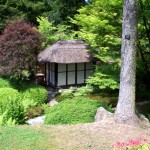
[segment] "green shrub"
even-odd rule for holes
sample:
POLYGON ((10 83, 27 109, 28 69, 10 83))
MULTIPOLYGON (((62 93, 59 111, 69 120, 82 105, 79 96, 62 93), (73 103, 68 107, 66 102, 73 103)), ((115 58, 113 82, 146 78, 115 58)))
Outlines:
POLYGON ((27 88, 28 88, 33 85, 30 81, 14 80, 16 79, 8 78, 0 78, 0 88, 7 87, 17 89, 18 91, 22 91, 27 88))
POLYGON ((18 91, 14 89, 10 88, 0 88, 0 115, 3 115, 5 113, 4 117, 4 121, 7 122, 11 117, 11 119, 16 121, 16 123, 23 123, 25 119, 25 113, 24 108, 22 104, 20 95, 18 91))
POLYGON ((16 120, 14 118, 13 120, 11 116, 9 119, 5 117, 7 117, 7 111, 6 111, 1 115, 0 116, 0 126, 6 125, 10 126, 14 126, 16 124, 16 120))
POLYGON ((73 92, 69 90, 69 91, 64 92, 57 94, 55 98, 57 102, 59 102, 63 101, 67 99, 72 99, 74 97, 73 92))
POLYGON ((89 85, 85 85, 87 86, 78 87, 76 92, 74 92, 74 96, 77 96, 75 97, 80 96, 84 96, 85 95, 93 92, 93 88, 89 85))
POLYGON ((78 87, 79 88, 70 87, 70 89, 67 89, 69 90, 63 92, 56 95, 55 99, 59 102, 60 102, 67 99, 72 99, 74 97, 83 96, 87 94, 88 93, 94 92, 93 91, 93 90, 91 86, 87 85, 86 86, 78 87))
POLYGON ((0 78, 0 88, 6 87, 10 87, 11 88, 12 87, 10 81, 9 80, 4 78, 0 78))
POLYGON ((114 107, 116 106, 118 98, 118 92, 113 91, 105 92, 107 91, 103 92, 105 91, 102 92, 102 91, 98 93, 93 93, 93 90, 91 86, 87 85, 88 86, 79 87, 75 89, 71 88, 68 90, 64 92, 57 94, 55 98, 56 100, 56 101, 60 102, 65 100, 67 99, 71 99, 75 97, 85 97, 89 99, 104 103, 110 105, 112 105, 114 107))
POLYGON ((46 109, 45 116, 45 124, 72 124, 83 123, 92 122, 94 121, 94 117, 98 108, 98 107, 103 106, 107 109, 109 109, 109 107, 101 103, 99 103, 96 101, 92 101, 86 98, 84 98, 76 97, 76 98, 69 100, 70 99, 61 102, 58 104, 52 107, 46 109))
POLYGON ((48 93, 46 89, 43 87, 38 85, 34 85, 28 88, 23 92, 22 93, 23 101, 27 101, 25 102, 31 101, 31 102, 35 104, 33 105, 40 105, 44 103, 45 103, 45 102, 47 98, 48 93))
POLYGON ((5 101, 3 102, 7 102, 9 98, 16 99, 19 97, 20 97, 20 93, 15 89, 11 88, 0 88, 0 102, 5 101))
POLYGON ((117 95, 104 95, 100 93, 98 94, 88 94, 84 96, 92 100, 94 100, 105 103, 109 105, 113 105, 111 106, 116 107, 117 102, 118 98, 117 95))

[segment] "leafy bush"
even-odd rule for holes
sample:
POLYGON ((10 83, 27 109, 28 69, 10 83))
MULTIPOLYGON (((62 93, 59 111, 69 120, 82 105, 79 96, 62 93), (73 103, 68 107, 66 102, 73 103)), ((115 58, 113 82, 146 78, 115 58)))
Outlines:
POLYGON ((31 101, 32 106, 37 105, 39 105, 45 103, 45 102, 47 98, 48 93, 46 89, 43 87, 38 85, 34 85, 28 88, 23 92, 22 91, 23 101, 28 102, 29 102, 29 106, 30 104, 31 101))
POLYGON ((13 126, 16 124, 16 120, 14 118, 14 120, 11 118, 8 119, 6 118, 7 112, 8 111, 4 112, 1 116, 0 114, 0 126, 4 125, 13 126))
POLYGON ((78 97, 76 96, 82 96, 86 94, 91 93, 93 92, 93 88, 91 86, 87 85, 86 86, 78 87, 76 93, 75 91, 74 96, 78 97))
POLYGON ((148 139, 139 138, 134 140, 129 140, 129 141, 125 143, 123 142, 117 142, 114 146, 113 144, 113 148, 112 146, 113 150, 149 150, 150 148, 150 141, 146 140, 148 139))
POLYGON ((19 91, 23 91, 28 88, 34 85, 36 85, 30 81, 19 80, 14 78, 11 76, 10 78, 6 77, 8 78, 4 77, 6 78, 0 77, 0 88, 7 87, 17 89, 19 91))
POLYGON ((11 88, 0 88, 0 102, 7 102, 9 98, 10 100, 10 98, 13 99, 18 99, 16 98, 20 97, 20 93, 15 89, 11 88))
POLYGON ((60 24, 56 26, 56 23, 54 26, 53 22, 50 22, 50 20, 46 18, 42 17, 38 17, 40 18, 37 18, 37 21, 39 24, 38 28, 41 34, 44 36, 44 40, 43 45, 44 47, 48 47, 54 43, 61 39, 67 40, 68 39, 72 39, 72 36, 74 36, 68 33, 70 32, 68 32, 70 27, 69 26, 60 24))
POLYGON ((86 97, 86 98, 100 102, 114 106, 116 106, 116 105, 118 98, 118 91, 102 91, 101 89, 101 92, 95 93, 94 94, 93 88, 89 85, 85 85, 87 86, 84 86, 76 88, 72 88, 72 87, 68 90, 64 92, 60 93, 55 97, 56 101, 60 102, 65 100, 67 99, 71 99, 75 97, 86 97))
POLYGON ((45 124, 74 124, 81 123, 92 122, 94 121, 94 117, 98 108, 98 107, 103 106, 108 110, 109 108, 108 106, 103 104, 104 103, 99 103, 96 101, 92 101, 86 98, 85 98, 75 97, 77 98, 65 100, 54 106, 46 109, 45 116, 46 116, 45 120, 45 124))
POLYGON ((7 87, 12 87, 10 81, 9 80, 4 78, 0 78, 0 88, 7 87))
POLYGON ((68 90, 68 91, 57 94, 55 98, 56 100, 56 101, 60 102, 65 100, 68 99, 72 99, 74 96, 72 91, 70 90, 68 90))
POLYGON ((103 89, 110 90, 114 90, 119 89, 119 85, 118 81, 117 81, 118 78, 114 76, 113 77, 112 73, 109 75, 101 73, 98 71, 92 76, 90 78, 89 76, 88 83, 89 84, 93 86, 95 90, 105 90, 103 89), (115 78, 116 78, 117 78, 116 80, 115 78))
POLYGON ((87 85, 86 86, 78 87, 79 88, 70 87, 70 89, 68 89, 68 90, 58 94, 59 95, 56 95, 55 99, 59 102, 60 102, 67 99, 72 99, 73 97, 84 96, 85 94, 93 92, 93 90, 91 86, 87 85))
POLYGON ((20 95, 18 91, 14 89, 10 88, 0 88, 0 115, 3 116, 1 115, 6 114, 2 117, 4 117, 4 122, 6 122, 11 118, 13 122, 14 119, 16 123, 23 123, 25 119, 25 113, 24 108, 22 104, 20 95))
POLYGON ((27 117, 35 117, 35 116, 43 114, 44 110, 44 109, 37 111, 37 109, 34 110, 33 108, 37 108, 34 106, 39 105, 40 105, 44 103, 46 99, 48 94, 46 89, 43 87, 39 85, 36 85, 28 81, 23 81, 11 80, 3 78, 0 78, 0 114, 1 122, 0 124, 10 124, 15 122, 16 123, 23 123, 25 120, 25 115, 26 113, 27 117), (17 91, 19 90, 20 92, 17 91), (32 109, 29 108, 31 107, 32 109))
POLYGON ((103 92, 96 94, 88 94, 84 96, 92 100, 94 100, 105 103, 109 105, 112 105, 113 107, 117 107, 116 106, 118 99, 118 93, 117 92, 115 93, 108 93, 110 92, 106 93, 103 92))

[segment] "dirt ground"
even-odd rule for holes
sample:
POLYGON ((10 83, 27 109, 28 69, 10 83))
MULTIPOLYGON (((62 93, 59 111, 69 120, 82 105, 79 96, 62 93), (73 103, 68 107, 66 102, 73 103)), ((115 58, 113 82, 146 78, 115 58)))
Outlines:
POLYGON ((43 126, 44 130, 49 134, 50 142, 52 145, 52 149, 50 150, 110 150, 112 149, 112 145, 116 143, 117 142, 124 142, 132 139, 143 138, 150 140, 150 126, 147 128, 142 128, 130 126, 129 125, 117 124, 112 120, 108 119, 110 120, 103 121, 96 123, 81 124, 73 125, 67 125, 43 126))

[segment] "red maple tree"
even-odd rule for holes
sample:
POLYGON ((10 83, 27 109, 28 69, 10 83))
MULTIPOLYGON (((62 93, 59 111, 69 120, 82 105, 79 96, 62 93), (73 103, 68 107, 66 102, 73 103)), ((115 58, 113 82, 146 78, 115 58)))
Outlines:
POLYGON ((21 75, 23 70, 26 70, 30 72, 30 73, 34 71, 36 66, 36 62, 37 60, 36 58, 39 51, 41 50, 42 40, 40 33, 34 28, 31 25, 24 21, 22 21, 15 23, 11 23, 7 24, 2 34, 1 36, 0 34, 0 74, 1 76, 6 75, 4 76, 16 75, 21 75))

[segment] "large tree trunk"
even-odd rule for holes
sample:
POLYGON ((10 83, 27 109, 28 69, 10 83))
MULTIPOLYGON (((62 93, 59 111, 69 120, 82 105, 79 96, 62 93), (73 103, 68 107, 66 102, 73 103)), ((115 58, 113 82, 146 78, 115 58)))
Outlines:
POLYGON ((120 80, 120 84, 119 99, 116 110, 115 115, 115 121, 119 123, 123 123, 133 125, 137 124, 138 120, 138 119, 135 113, 135 86, 136 66, 136 58, 137 38, 137 32, 138 8, 138 0, 124 0, 123 11, 123 16, 122 35, 122 40, 121 57, 122 63, 121 67, 120 80))

